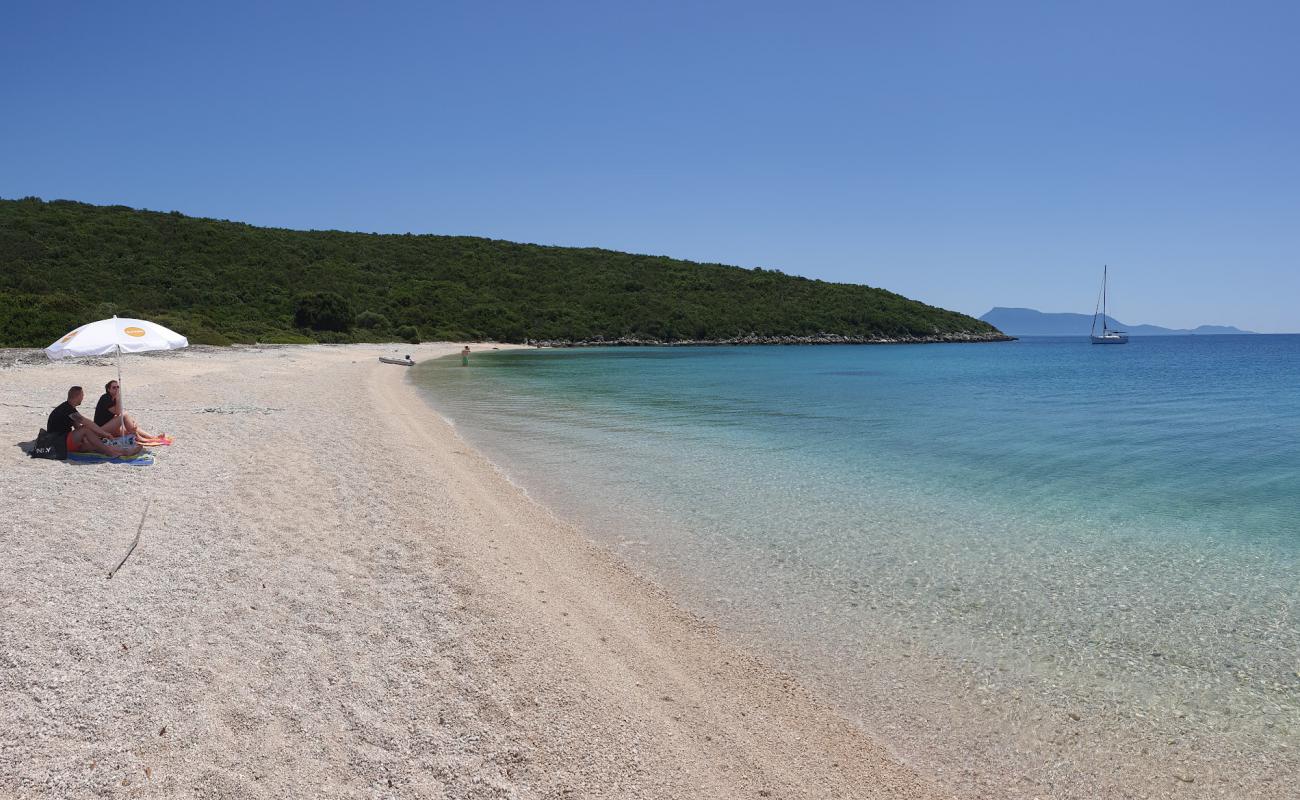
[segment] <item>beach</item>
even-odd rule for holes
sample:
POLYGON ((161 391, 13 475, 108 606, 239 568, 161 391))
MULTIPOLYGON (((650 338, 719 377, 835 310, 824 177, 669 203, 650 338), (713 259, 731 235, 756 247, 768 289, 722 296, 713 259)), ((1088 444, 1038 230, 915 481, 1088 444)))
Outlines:
POLYGON ((408 353, 421 361, 458 352, 459 343, 415 346, 327 345, 188 350, 156 357, 128 357, 123 375, 126 408, 147 429, 176 437, 149 468, 29 460, 21 451, 72 383, 86 386, 86 414, 115 368, 108 359, 45 364, 32 357, 9 357, 0 371, 0 424, 10 445, 0 491, 7 500, 0 545, 0 797, 32 797, 935 798, 946 794, 834 711, 793 677, 724 642, 714 628, 520 491, 420 400, 402 367, 379 364, 377 356, 408 353), (139 544, 113 578, 107 579, 139 529, 139 544))

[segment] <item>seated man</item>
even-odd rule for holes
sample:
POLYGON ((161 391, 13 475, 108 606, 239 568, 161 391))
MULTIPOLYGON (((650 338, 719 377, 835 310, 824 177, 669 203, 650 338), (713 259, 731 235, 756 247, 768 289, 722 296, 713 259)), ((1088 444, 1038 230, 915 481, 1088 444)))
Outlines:
POLYGON ((165 433, 155 436, 141 430, 130 416, 121 414, 118 397, 120 391, 118 382, 114 379, 105 385, 105 394, 101 396, 97 404, 94 417, 94 424, 116 436, 135 435, 138 443, 148 446, 152 446, 172 443, 165 433))
POLYGON ((68 399, 53 410, 49 416, 46 426, 47 431, 54 434, 66 436, 67 452, 97 452, 112 456, 124 456, 133 455, 144 449, 139 445, 129 449, 112 446, 100 441, 104 438, 112 438, 112 434, 80 415, 77 408, 84 399, 84 392, 80 386, 72 386, 68 392, 68 399))

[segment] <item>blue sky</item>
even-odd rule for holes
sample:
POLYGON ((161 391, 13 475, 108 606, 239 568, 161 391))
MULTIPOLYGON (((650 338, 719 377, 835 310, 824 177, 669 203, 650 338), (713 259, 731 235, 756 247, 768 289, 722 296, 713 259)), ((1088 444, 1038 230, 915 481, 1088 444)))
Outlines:
POLYGON ((1167 2, 649 3, 481 3, 7 4, 0 38, 0 194, 114 203, 286 227, 459 234, 670 255, 881 286, 935 304, 979 315, 995 304, 1090 312, 1104 262, 1111 264, 1114 317, 1172 326, 1231 323, 1264 331, 1300 331, 1300 4, 1167 2))

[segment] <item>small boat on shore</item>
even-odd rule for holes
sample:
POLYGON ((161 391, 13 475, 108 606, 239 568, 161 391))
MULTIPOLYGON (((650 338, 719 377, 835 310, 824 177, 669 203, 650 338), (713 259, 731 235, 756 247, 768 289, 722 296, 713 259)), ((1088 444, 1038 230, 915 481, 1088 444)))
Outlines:
POLYGON ((1095 308, 1090 334, 1091 344, 1128 344, 1129 337, 1125 332, 1109 329, 1106 309, 1108 266, 1103 270, 1103 284, 1098 308, 1095 308), (1099 309, 1103 325, 1101 335, 1097 335, 1096 324, 1099 309))
POLYGON ((386 357, 378 357, 381 363, 411 367, 416 363, 408 356, 404 359, 386 357))

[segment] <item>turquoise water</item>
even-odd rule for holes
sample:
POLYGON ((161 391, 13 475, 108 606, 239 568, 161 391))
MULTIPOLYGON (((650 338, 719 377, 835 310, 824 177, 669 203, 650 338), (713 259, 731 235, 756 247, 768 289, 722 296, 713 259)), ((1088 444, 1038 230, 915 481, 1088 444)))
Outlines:
POLYGON ((1174 785, 1182 796, 1285 797, 1300 771, 1300 336, 1143 338, 1122 347, 1096 347, 1074 338, 982 345, 590 349, 478 353, 467 370, 448 358, 412 370, 437 409, 523 488, 656 579, 738 641, 799 674, 869 731, 968 796, 1157 796, 1174 785))

